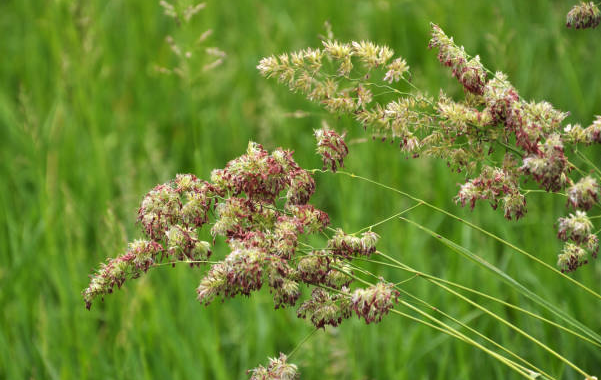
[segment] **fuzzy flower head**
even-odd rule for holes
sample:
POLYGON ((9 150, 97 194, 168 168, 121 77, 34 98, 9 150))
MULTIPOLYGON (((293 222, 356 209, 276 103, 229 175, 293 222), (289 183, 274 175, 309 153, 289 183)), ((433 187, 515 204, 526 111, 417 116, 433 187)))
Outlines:
POLYGON ((567 189, 568 200, 568 204, 578 209, 589 210, 593 205, 599 201, 599 195, 601 190, 597 180, 590 176, 587 176, 582 178, 576 183, 567 189))
POLYGON ((557 191, 563 188, 567 181, 567 173, 569 170, 567 159, 564 154, 564 148, 563 143, 559 134, 552 134, 547 139, 544 144, 538 144, 539 149, 539 153, 530 155, 524 158, 521 170, 527 174, 531 175, 546 191, 557 191))
POLYGON ((269 364, 266 368, 261 365, 258 367, 250 370, 247 372, 251 375, 250 380, 297 380, 300 378, 300 374, 296 365, 287 362, 287 357, 282 352, 278 358, 269 358, 269 364))
POLYGON ((327 251, 317 251, 310 253, 299 260, 297 267, 297 273, 304 283, 318 285, 324 285, 336 289, 340 289, 344 287, 348 287, 352 280, 346 273, 352 273, 352 270, 344 263, 336 258, 332 258, 327 251), (333 266, 345 268, 342 272, 333 268, 333 266))
POLYGON ((588 263, 587 257, 588 253, 584 248, 572 243, 566 243, 563 249, 561 254, 558 255, 558 260, 557 265, 561 270, 563 272, 572 272, 579 268, 579 267, 588 263))
POLYGON ((123 255, 113 259, 109 259, 106 264, 102 264, 98 271, 91 279, 89 286, 82 293, 87 309, 90 309, 93 299, 112 293, 116 285, 119 289, 128 278, 136 278, 147 271, 162 251, 162 246, 156 242, 143 240, 137 240, 130 244, 128 251, 123 255))
POLYGON ((344 133, 342 136, 333 130, 325 129, 319 129, 314 132, 317 142, 317 153, 322 157, 323 161, 324 170, 328 167, 335 173, 338 167, 343 167, 344 159, 348 153, 348 148, 344 140, 344 133))
POLYGON ((566 22, 566 26, 569 28, 581 29, 592 28, 596 28, 599 24, 601 20, 601 13, 597 5, 593 2, 581 2, 580 4, 576 5, 571 9, 567 15, 566 22))
POLYGON ((341 323, 343 319, 347 319, 352 315, 352 311, 347 287, 342 289, 343 294, 332 294, 320 288, 316 288, 312 291, 311 298, 303 303, 297 311, 298 318, 309 319, 316 328, 325 328, 325 325, 337 326, 341 323))
POLYGON ((357 289, 352 295, 352 308, 359 317, 364 319, 367 324, 374 322, 380 322, 382 319, 394 306, 398 302, 399 292, 394 289, 393 284, 384 282, 380 282, 365 289, 357 289))
POLYGON ((359 237, 347 234, 342 229, 337 229, 335 235, 328 241, 327 245, 333 254, 346 258, 350 258, 354 256, 369 256, 376 251, 376 245, 379 239, 379 235, 374 232, 370 231, 365 232, 359 237))
POLYGON ((431 32, 432 37, 429 44, 429 48, 438 48, 438 59, 443 65, 451 68, 454 77, 458 79, 466 91, 478 95, 483 95, 486 81, 486 72, 483 67, 478 56, 471 58, 466 54, 463 47, 459 47, 454 43, 453 38, 448 37, 438 25, 431 24, 432 31, 431 32))
POLYGON ((588 127, 584 129, 585 139, 586 144, 601 143, 601 116, 596 116, 595 121, 588 127))
POLYGON ((385 67, 388 69, 383 80, 391 84, 394 82, 398 82, 409 70, 409 67, 404 59, 399 57, 395 59, 389 64, 385 67))
POLYGON ((593 225, 585 212, 577 210, 575 214, 571 214, 567 217, 561 218, 558 219, 558 238, 564 241, 570 240, 576 243, 582 243, 586 241, 591 233, 593 225))

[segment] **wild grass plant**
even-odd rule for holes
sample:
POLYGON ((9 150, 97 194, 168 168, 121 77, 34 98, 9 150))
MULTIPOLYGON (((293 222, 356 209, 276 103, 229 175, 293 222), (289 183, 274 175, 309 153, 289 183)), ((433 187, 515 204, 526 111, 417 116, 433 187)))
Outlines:
MULTIPOLYGON (((4 252, 21 252, 20 260, 7 259, 9 271, 4 271, 3 319, 12 327, 2 331, 2 339, 17 350, 2 350, 2 367, 7 377, 76 378, 108 377, 239 378, 266 355, 276 356, 265 370, 291 370, 276 353, 286 352, 305 378, 436 378, 511 377, 518 374, 485 350, 474 349, 472 344, 390 315, 374 326, 354 317, 335 328, 320 329, 296 350, 291 349, 312 332, 292 308, 273 310, 273 295, 265 290, 253 293, 252 301, 233 299, 204 308, 196 304, 192 291, 204 273, 181 264, 160 266, 84 313, 76 289, 85 286, 82 274, 95 262, 124 248, 124 240, 141 237, 131 230, 139 196, 155 182, 164 182, 177 171, 195 172, 200 178, 210 179, 209 170, 242 153, 247 140, 261 141, 273 153, 277 145, 295 149, 294 160, 304 168, 321 167, 312 156, 315 141, 310 132, 326 116, 294 96, 288 96, 252 72, 259 55, 305 46, 315 35, 323 19, 330 18, 339 35, 358 40, 373 38, 396 45, 413 69, 412 83, 435 95, 442 86, 457 100, 461 92, 432 63, 436 60, 425 50, 427 21, 392 22, 388 14, 420 13, 419 9, 361 3, 356 10, 327 5, 315 6, 309 18, 297 5, 278 3, 261 5, 264 31, 240 17, 253 12, 255 5, 241 3, 239 9, 221 9, 211 4, 194 17, 210 18, 189 36, 202 34, 206 25, 215 25, 214 42, 231 56, 220 68, 187 88, 178 75, 158 77, 154 66, 177 67, 177 59, 163 37, 170 35, 179 40, 176 24, 161 21, 158 29, 132 20, 161 20, 162 7, 145 5, 98 7, 76 11, 97 21, 87 24, 118 27, 100 29, 118 37, 89 44, 117 55, 100 55, 96 63, 120 62, 125 70, 112 65, 107 77, 85 75, 94 56, 89 54, 63 79, 78 86, 76 103, 69 92, 59 94, 57 119, 64 129, 38 135, 39 165, 21 136, 30 136, 9 123, 12 107, 8 101, 2 113, 10 136, 5 152, 22 151, 4 167, 12 188, 22 191, 4 193, 5 214, 13 220, 3 240, 13 248, 4 252), (42 196, 43 217, 38 219, 31 204, 18 201, 23 193, 42 196), (19 220, 39 220, 47 226, 39 239, 19 220), (72 154, 74 145, 80 150, 89 143, 97 144, 90 157, 72 154), (223 94, 206 84, 229 82, 228 75, 237 78, 223 94), (115 108, 110 106, 121 83, 127 89, 115 108), (17 169, 21 161, 33 163, 34 173, 17 169), (80 125, 97 125, 91 139, 80 125), (137 41, 121 51, 116 41, 137 41), (252 41, 240 38, 240 30, 251 31, 252 41), (34 252, 48 252, 42 266, 34 252), (237 19, 236 28, 219 21, 237 19), (17 209, 32 211, 13 215, 11 204, 17 209)), ((559 247, 551 237, 558 231, 550 225, 541 227, 536 216, 567 217, 565 196, 528 192, 528 213, 515 224, 480 206, 472 213, 449 202, 464 174, 448 174, 443 166, 427 158, 405 161, 395 148, 363 143, 365 135, 344 115, 327 121, 339 132, 346 130, 349 154, 335 175, 310 169, 317 188, 310 203, 329 212, 332 226, 352 233, 368 223, 381 237, 376 247, 415 271, 401 271, 394 262, 381 263, 377 252, 353 259, 353 275, 365 281, 379 281, 361 269, 386 278, 458 321, 431 313, 481 346, 527 365, 464 326, 469 326, 555 377, 582 378, 581 374, 475 306, 437 285, 428 286, 420 273, 467 287, 456 291, 508 320, 586 371, 597 368, 598 355, 589 342, 570 333, 556 333, 561 326, 580 331, 560 317, 479 268, 479 264, 449 255, 455 252, 492 263, 522 286, 567 315, 595 330, 595 302, 576 286, 566 286, 556 273, 530 263, 528 258, 512 253, 512 248, 422 204, 402 215, 420 226, 395 218, 379 223, 423 200, 493 234, 554 266, 559 247), (543 316, 560 326, 550 325, 517 310, 514 306, 543 316), (413 200, 383 186, 399 189, 418 199, 413 200)), ((547 72, 568 74, 566 56, 551 47, 569 43, 571 52, 583 53, 585 36, 562 32, 551 43, 546 35, 529 34, 537 46, 515 39, 519 53, 492 56, 474 30, 493 30, 500 51, 512 31, 553 30, 565 13, 565 5, 502 3, 496 8, 512 25, 478 24, 478 20, 493 20, 482 7, 426 2, 418 6, 474 51, 481 52, 489 67, 508 68, 508 76, 526 98, 551 99, 559 108, 573 110, 571 123, 593 116, 594 87, 580 103, 575 79, 553 82, 569 88, 553 92, 553 83, 536 81, 547 72), (540 70, 525 69, 532 52, 561 56, 540 70), (480 14, 469 28, 436 15, 450 5, 458 19, 480 14), (527 11, 531 5, 537 7, 537 15, 527 11)), ((29 120, 47 120, 38 94, 42 85, 23 80, 22 105, 29 120)), ((45 17, 40 29, 62 16, 64 34, 76 36, 87 28, 69 27, 70 14, 55 6, 28 13, 45 17)), ((568 275, 596 291, 596 268, 589 264, 568 275)), ((594 72, 585 67, 575 73, 585 88, 595 83, 594 72)), ((219 236, 210 259, 218 261, 230 252, 219 236)), ((325 248, 327 238, 305 237, 314 248, 325 248)), ((76 45, 51 45, 68 55, 76 45)), ((207 225, 198 240, 212 241, 207 225)), ((10 70, 30 73, 30 64, 10 70)), ((356 278, 351 288, 366 287, 356 278)), ((30 125, 29 132, 49 131, 30 125)), ((584 151, 594 158, 594 146, 584 151)))
MULTIPOLYGON (((329 215, 308 203, 316 188, 312 174, 329 170, 335 174, 349 152, 343 136, 328 128, 316 129, 317 153, 323 157, 323 169, 303 170, 292 158, 293 152, 278 148, 270 154, 260 145, 250 141, 246 154, 213 171, 209 182, 192 175, 179 175, 170 182, 157 186, 145 196, 137 218, 148 240, 135 240, 126 253, 103 264, 83 293, 88 310, 95 299, 111 293, 127 280, 140 277, 152 267, 182 263, 192 266, 207 264, 209 268, 197 289, 198 300, 208 306, 216 297, 248 296, 267 285, 273 295, 275 308, 296 306, 301 296, 301 283, 313 289, 297 309, 297 317, 309 319, 317 330, 336 326, 354 314, 367 323, 380 322, 387 313, 394 313, 447 334, 479 349, 525 378, 557 378, 515 352, 405 289, 403 283, 422 277, 519 334, 587 379, 597 378, 548 345, 453 287, 501 304, 601 348, 600 335, 463 246, 404 216, 421 205, 462 223, 511 248, 583 290, 599 302, 601 295, 567 275, 597 256, 598 240, 591 217, 585 212, 599 205, 599 169, 577 146, 601 143, 601 127, 599 116, 589 127, 562 125, 568 114, 557 110, 547 102, 526 102, 501 72, 492 73, 481 64, 479 56, 471 57, 434 23, 429 47, 438 50, 438 61, 452 69, 453 76, 461 83, 466 95, 464 101, 454 102, 441 90, 436 100, 417 88, 410 80, 408 64, 388 47, 367 41, 339 43, 329 29, 322 48, 309 49, 262 59, 258 67, 262 75, 275 78, 336 114, 349 114, 375 137, 400 141, 400 148, 415 159, 422 155, 443 158, 454 171, 476 176, 463 183, 455 201, 474 210, 477 201, 487 200, 495 210, 501 204, 505 218, 518 220, 526 214, 526 195, 538 191, 565 196, 575 213, 558 219, 558 238, 567 242, 557 260, 558 271, 529 252, 480 227, 408 193, 355 174, 338 172, 392 191, 416 202, 410 207, 351 234, 330 227, 329 215), (559 323, 469 287, 418 271, 375 248, 380 236, 371 230, 396 218, 409 222, 466 258, 478 263, 557 319, 559 323), (206 223, 213 217, 210 231, 214 241, 221 235, 231 250, 222 260, 210 261, 211 243, 198 239, 206 223), (390 266, 413 275, 395 284, 361 266, 361 261, 390 266), (322 234, 327 240, 322 249, 308 243, 303 235, 322 234), (591 169, 591 175, 568 159, 568 149, 591 169), (389 85, 402 80, 409 88, 403 91, 389 85), (373 81, 379 68, 386 70, 379 83, 373 81), (542 190, 521 187, 530 179, 542 190), (324 59, 335 68, 333 73, 324 68, 324 59), (570 175, 573 170, 580 175, 575 181, 570 175)), ((282 353, 266 367, 261 366, 249 371, 252 379, 298 379, 297 365, 287 363, 288 357, 282 353)), ((569 12, 567 26, 579 28, 597 27, 601 15, 594 4, 581 4, 569 12)), ((167 14, 181 20, 167 3, 162 4, 167 14)))

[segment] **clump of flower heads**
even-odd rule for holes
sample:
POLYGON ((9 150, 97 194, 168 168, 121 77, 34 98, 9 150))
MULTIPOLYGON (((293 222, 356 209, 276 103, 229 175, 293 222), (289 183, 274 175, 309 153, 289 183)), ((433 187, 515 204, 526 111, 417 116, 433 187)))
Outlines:
POLYGON ((598 203, 601 189, 596 179, 590 176, 587 176, 582 178, 576 183, 571 186, 567 189, 568 204, 575 208, 587 211, 591 209, 594 204, 598 203))
POLYGON ((601 12, 598 7, 594 2, 580 2, 579 4, 574 6, 568 13, 566 19, 566 26, 569 28, 581 29, 596 28, 601 21, 601 12))
POLYGON ((287 356, 282 353, 281 352, 279 358, 269 358, 269 363, 267 367, 260 365, 256 368, 249 370, 250 380, 296 380, 300 378, 300 374, 296 365, 287 362, 287 356))
MULTIPOLYGON (((601 143, 601 115, 590 126, 583 128, 578 125, 562 125, 568 114, 555 108, 546 101, 525 101, 504 73, 488 71, 477 56, 471 56, 437 25, 432 24, 429 48, 436 50, 438 59, 442 65, 449 68, 464 90, 464 99, 455 100, 441 90, 437 97, 432 97, 416 88, 410 81, 409 66, 402 57, 396 57, 390 48, 365 41, 344 43, 330 38, 323 42, 323 49, 307 49, 265 58, 257 65, 261 74, 287 84, 292 91, 303 94, 311 101, 319 103, 331 113, 349 115, 376 139, 397 141, 403 153, 413 157, 428 156, 444 159, 450 168, 466 177, 455 199, 459 204, 473 208, 479 200, 486 200, 494 209, 501 208, 508 220, 520 220, 527 212, 526 196, 532 189, 525 189, 528 182, 533 181, 543 190, 567 195, 569 205, 576 209, 589 210, 599 202, 599 188, 593 177, 571 178, 575 167, 566 154, 577 144, 588 145, 601 143), (406 87, 398 90, 389 85, 397 82, 406 87)), ((567 23, 578 28, 595 26, 599 21, 599 12, 593 3, 582 3, 571 11, 567 23)), ((357 244, 357 238, 350 236, 345 243, 348 247, 357 244)), ((350 250, 334 247, 338 254, 350 256, 350 250)))
POLYGON ((395 290, 393 284, 380 281, 381 282, 364 289, 357 289, 353 294, 351 298, 351 307, 359 317, 364 319, 367 324, 374 322, 380 322, 382 319, 394 306, 398 302, 399 292, 395 290))
POLYGON ((571 214, 567 217, 559 218, 558 223, 558 238, 567 242, 564 246, 562 253, 558 257, 558 266, 565 272, 570 272, 575 270, 581 266, 588 263, 587 257, 590 251, 592 258, 596 258, 599 246, 598 237, 592 233, 593 225, 586 213, 582 211, 576 211, 575 214, 571 214))
POLYGON ((345 258, 351 258, 354 256, 369 256, 376 251, 376 245, 379 239, 379 235, 374 232, 370 231, 365 232, 359 237, 347 234, 340 229, 337 229, 335 234, 328 242, 328 249, 335 255, 341 256, 345 258))
POLYGON ((344 135, 339 135, 336 131, 327 129, 319 129, 314 132, 317 142, 317 153, 323 158, 323 169, 330 168, 332 172, 336 172, 338 167, 343 167, 344 163, 344 159, 348 154, 348 148, 344 140, 344 135))
MULTIPOLYGON (((315 183, 310 173, 299 166, 294 160, 291 152, 279 148, 269 153, 259 144, 250 141, 245 154, 227 163, 226 168, 213 170, 210 181, 204 181, 191 174, 179 175, 173 180, 157 186, 144 196, 138 214, 138 221, 148 240, 135 240, 125 255, 110 260, 100 268, 83 294, 87 308, 98 297, 112 292, 115 286, 120 287, 127 279, 136 278, 158 263, 186 262, 194 266, 206 263, 209 267, 196 290, 198 301, 206 306, 218 298, 224 299, 239 296, 248 296, 266 286, 272 294, 275 308, 295 306, 301 296, 302 284, 315 288, 311 296, 299 306, 297 313, 300 318, 308 318, 316 327, 335 326, 355 312, 369 322, 380 321, 372 315, 379 312, 372 310, 369 315, 365 305, 360 308, 352 303, 352 297, 358 298, 349 288, 353 280, 351 267, 348 261, 359 255, 369 255, 375 252, 378 235, 369 231, 356 238, 338 229, 325 249, 300 253, 298 249, 299 239, 304 235, 323 233, 330 222, 327 214, 308 203, 315 190, 315 183), (212 253, 210 243, 199 239, 201 230, 206 227, 214 239, 223 238, 231 251, 223 259, 207 263, 212 253)), ((383 312, 380 296, 374 307, 383 312)), ((335 139, 337 135, 328 133, 327 138, 335 139)), ((272 367, 256 371, 271 371, 272 367)))

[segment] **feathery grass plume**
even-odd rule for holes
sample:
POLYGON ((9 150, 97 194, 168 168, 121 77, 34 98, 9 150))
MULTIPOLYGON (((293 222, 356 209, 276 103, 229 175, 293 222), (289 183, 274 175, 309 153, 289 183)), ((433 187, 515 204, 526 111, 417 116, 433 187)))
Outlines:
POLYGON ((598 7, 594 2, 585 2, 583 1, 576 5, 568 12, 566 19, 566 26, 569 28, 581 29, 592 28, 596 28, 601 21, 601 12, 598 7))
POLYGON ((269 363, 266 368, 260 365, 256 368, 247 371, 247 373, 251 375, 250 380, 297 380, 300 378, 300 374, 296 365, 287 362, 287 356, 282 353, 281 352, 279 358, 269 358, 269 363))
MULTIPOLYGON (((431 37, 428 47, 438 49, 438 60, 452 71, 453 75, 463 87, 465 96, 462 100, 451 99, 441 89, 436 99, 416 88, 409 80, 409 67, 402 57, 393 58, 394 54, 389 48, 368 41, 343 43, 332 39, 323 42, 321 65, 309 67, 305 59, 295 59, 293 63, 288 57, 305 57, 307 50, 262 59, 258 67, 263 76, 274 77, 332 113, 349 115, 375 136, 399 141, 401 150, 414 157, 429 156, 444 159, 453 171, 465 173, 467 177, 455 198, 457 203, 474 208, 478 200, 487 200, 495 210, 501 204, 506 219, 518 220, 527 213, 526 195, 531 190, 522 190, 522 185, 532 178, 546 192, 563 192, 567 186, 573 186, 567 192, 573 206, 588 209, 597 201, 598 188, 589 181, 571 177, 574 167, 580 175, 585 173, 570 162, 566 154, 575 145, 601 143, 601 117, 597 117, 590 127, 583 128, 578 125, 561 125, 568 114, 555 108, 546 101, 537 102, 524 100, 502 71, 489 76, 490 71, 483 66, 478 56, 472 57, 437 25, 431 24, 431 37), (397 89, 388 85, 398 81, 408 89, 397 89)), ((326 155, 324 165, 333 161, 326 155)))

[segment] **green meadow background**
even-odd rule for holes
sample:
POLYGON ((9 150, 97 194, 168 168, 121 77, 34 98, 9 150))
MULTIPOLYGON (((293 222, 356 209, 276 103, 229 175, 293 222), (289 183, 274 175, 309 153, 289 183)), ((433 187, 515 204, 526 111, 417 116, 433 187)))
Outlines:
MULTIPOLYGON (((409 61, 416 85, 436 94, 441 87, 455 97, 463 91, 427 48, 430 21, 437 23, 492 70, 504 70, 525 98, 548 101, 571 113, 569 121, 588 125, 601 110, 601 31, 575 31, 564 28, 565 15, 575 1, 524 0, 318 1, 249 0, 211 1, 184 30, 163 14, 156 0, 4 0, 0 2, 0 379, 245 379, 245 371, 282 352, 290 352, 312 329, 307 321, 297 319, 294 310, 274 310, 269 292, 203 307, 194 297, 203 269, 161 267, 154 270, 86 310, 80 294, 97 263, 123 252, 128 240, 141 236, 134 221, 141 197, 156 184, 188 171, 206 179, 211 171, 243 153, 250 139, 270 149, 280 146, 294 150, 297 161, 306 168, 320 167, 311 132, 324 120, 353 140, 345 169, 400 188, 481 225, 553 265, 560 247, 552 224, 566 212, 563 199, 545 195, 531 195, 526 219, 509 223, 483 203, 473 213, 452 203, 463 175, 448 172, 444 161, 404 158, 396 144, 374 142, 350 119, 332 117, 277 83, 260 78, 255 67, 262 56, 320 44, 326 19, 340 40, 368 39, 387 44, 409 61), (196 82, 158 74, 154 65, 169 66, 176 62, 164 38, 169 35, 192 41, 210 27, 215 33, 205 42, 228 53, 223 65, 209 72, 193 66, 196 82), (305 118, 291 117, 298 110, 307 111, 305 118)), ((380 324, 367 326, 356 318, 316 334, 293 357, 305 379, 511 379, 518 376, 471 346, 392 314, 380 324)), ((601 334, 601 303, 553 273, 456 222, 421 208, 410 213, 411 218, 469 248, 601 334)), ((419 269, 480 290, 532 310, 539 310, 495 277, 403 221, 392 221, 376 229, 382 237, 380 249, 419 269)), ((329 212, 334 225, 353 232, 411 205, 393 193, 341 176, 319 174, 313 203, 329 212)), ((583 379, 564 364, 472 307, 416 278, 405 285, 414 293, 496 339, 561 379, 583 379)), ((588 371, 601 377, 601 351, 511 310, 478 300, 557 350, 588 371)), ((600 293, 601 263, 593 262, 571 275, 600 293)), ((402 281, 408 274, 370 267, 391 280, 402 281)), ((218 258, 228 253, 220 239, 213 250, 218 258)), ((598 163, 599 153, 591 148, 585 152, 598 163)))

